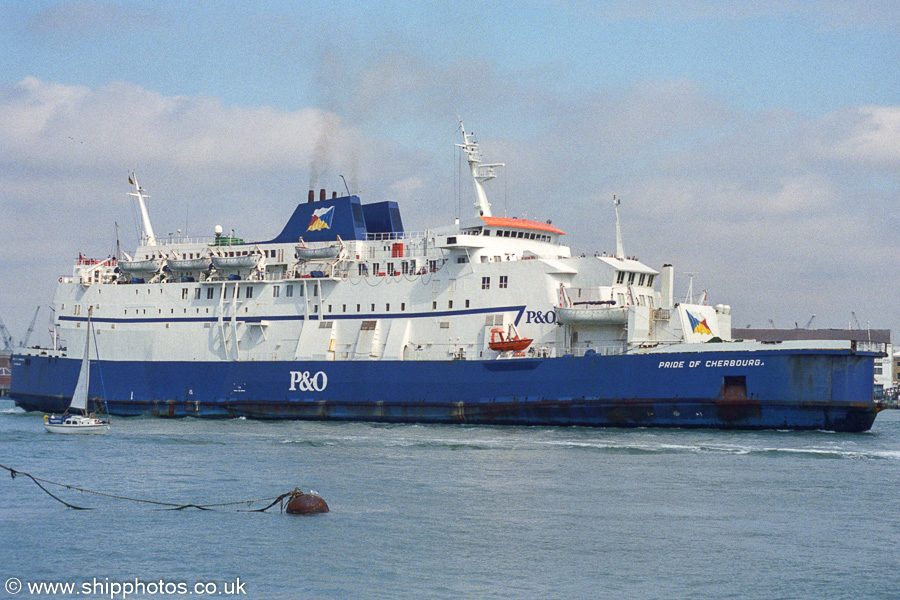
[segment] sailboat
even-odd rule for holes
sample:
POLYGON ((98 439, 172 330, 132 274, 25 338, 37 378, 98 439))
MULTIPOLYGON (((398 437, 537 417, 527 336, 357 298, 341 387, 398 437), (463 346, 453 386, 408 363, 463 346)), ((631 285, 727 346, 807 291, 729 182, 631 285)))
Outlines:
POLYGON ((96 417, 93 413, 88 414, 87 407, 90 373, 90 344, 92 329, 91 321, 92 311, 89 309, 85 347, 80 372, 69 407, 62 416, 50 415, 44 415, 44 424, 48 432, 68 434, 73 433, 106 433, 110 427, 110 421, 108 416, 104 419, 96 417))

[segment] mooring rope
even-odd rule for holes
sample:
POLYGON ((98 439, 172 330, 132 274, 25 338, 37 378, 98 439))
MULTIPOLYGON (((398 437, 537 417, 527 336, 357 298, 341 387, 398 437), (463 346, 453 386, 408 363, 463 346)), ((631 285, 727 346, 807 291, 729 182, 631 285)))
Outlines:
POLYGON ((31 480, 43 491, 51 497, 69 508, 76 510, 89 510, 93 508, 76 506, 63 500, 46 489, 42 483, 80 492, 121 500, 169 507, 163 510, 181 510, 189 508, 195 508, 201 510, 210 510, 217 508, 229 506, 244 505, 250 506, 259 502, 271 501, 272 502, 263 508, 243 511, 238 512, 264 512, 276 504, 281 502, 286 498, 302 493, 298 488, 278 496, 231 502, 204 504, 184 504, 137 498, 130 497, 92 490, 39 478, 25 472, 0 464, 0 468, 6 469, 14 480, 18 474, 27 477, 31 480))

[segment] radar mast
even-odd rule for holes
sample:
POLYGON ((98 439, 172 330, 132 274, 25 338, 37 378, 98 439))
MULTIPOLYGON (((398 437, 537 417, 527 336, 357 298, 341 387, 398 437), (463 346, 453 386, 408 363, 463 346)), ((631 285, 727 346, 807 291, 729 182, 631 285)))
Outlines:
POLYGON ((506 163, 497 163, 487 164, 481 162, 481 153, 474 133, 467 133, 460 118, 460 127, 463 134, 464 144, 456 144, 465 152, 472 175, 476 194, 476 201, 475 206, 479 212, 478 216, 491 217, 492 213, 484 188, 483 183, 496 177, 495 168, 504 167, 506 163))

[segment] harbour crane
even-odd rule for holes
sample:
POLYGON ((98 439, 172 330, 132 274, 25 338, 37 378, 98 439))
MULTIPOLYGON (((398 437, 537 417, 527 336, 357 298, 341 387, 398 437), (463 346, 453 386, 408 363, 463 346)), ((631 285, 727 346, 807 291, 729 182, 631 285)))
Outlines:
POLYGON ((40 306, 37 306, 32 319, 23 340, 19 343, 19 347, 23 348, 27 347, 28 342, 34 330, 35 324, 40 308, 40 306))
POLYGON ((12 351, 13 347, 13 340, 12 336, 9 332, 2 320, 0 317, 0 338, 2 338, 2 342, 3 350, 12 351))

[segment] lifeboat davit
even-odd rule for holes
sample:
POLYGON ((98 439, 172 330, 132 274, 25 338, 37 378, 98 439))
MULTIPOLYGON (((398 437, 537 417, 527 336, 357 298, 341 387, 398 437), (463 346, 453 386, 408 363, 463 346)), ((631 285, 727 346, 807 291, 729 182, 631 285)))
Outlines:
POLYGON ((491 340, 489 344, 490 349, 500 352, 520 352, 526 349, 534 340, 530 338, 520 338, 511 324, 509 334, 505 334, 501 328, 493 328, 491 331, 491 340))

